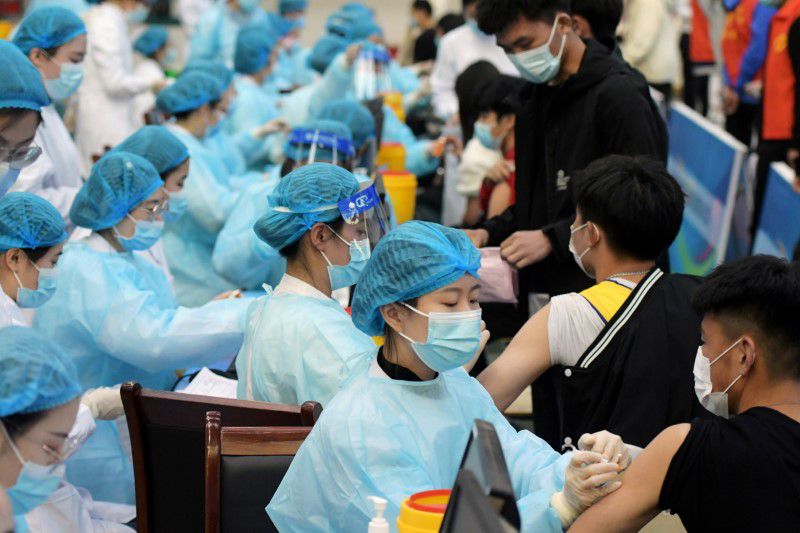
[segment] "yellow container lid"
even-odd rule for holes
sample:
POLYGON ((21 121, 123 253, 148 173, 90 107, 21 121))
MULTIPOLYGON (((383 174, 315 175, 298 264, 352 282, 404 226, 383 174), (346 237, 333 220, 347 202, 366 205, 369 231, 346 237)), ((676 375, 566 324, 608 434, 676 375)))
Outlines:
POLYGON ((448 488, 423 492, 413 495, 404 501, 401 507, 397 523, 399 533, 435 533, 439 531, 451 492, 448 488))

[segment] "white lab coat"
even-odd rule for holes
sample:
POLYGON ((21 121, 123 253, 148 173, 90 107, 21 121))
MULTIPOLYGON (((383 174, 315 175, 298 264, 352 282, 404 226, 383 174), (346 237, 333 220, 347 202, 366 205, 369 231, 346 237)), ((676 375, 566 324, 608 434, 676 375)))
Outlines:
POLYGON ((54 205, 68 223, 68 214, 76 194, 80 188, 87 173, 82 163, 77 147, 54 106, 50 105, 41 109, 42 121, 36 131, 34 143, 42 149, 43 153, 34 163, 22 169, 16 182, 11 190, 30 192, 47 200, 54 205))
POLYGON ((12 300, 0 287, 0 327, 17 326, 29 327, 30 323, 24 317, 20 309, 14 300, 12 300))
POLYGON ((113 3, 102 3, 89 10, 84 17, 88 35, 88 48, 85 63, 85 76, 78 93, 76 129, 76 139, 79 152, 85 166, 90 169, 93 155, 103 155, 106 146, 113 147, 135 132, 137 123, 134 117, 134 97, 150 88, 153 82, 136 75, 133 69, 133 51, 125 13, 113 3))
POLYGON ((202 15, 212 7, 214 3, 212 0, 178 0, 178 18, 189 42, 202 15))
POLYGON ((455 83, 458 76, 472 64, 481 60, 485 60, 491 63, 503 74, 518 76, 518 72, 501 48, 497 44, 494 36, 479 34, 466 24, 446 34, 440 41, 430 81, 432 85, 434 110, 438 116, 445 119, 458 112, 459 107, 455 89, 455 83))
MULTIPOLYGON (((135 53, 134 60, 134 75, 139 78, 148 80, 151 86, 158 82, 162 82, 166 80, 166 76, 158 62, 150 58, 135 53)), ((150 90, 145 90, 134 97, 134 119, 137 129, 145 125, 144 115, 155 107, 156 95, 154 91, 150 90)))

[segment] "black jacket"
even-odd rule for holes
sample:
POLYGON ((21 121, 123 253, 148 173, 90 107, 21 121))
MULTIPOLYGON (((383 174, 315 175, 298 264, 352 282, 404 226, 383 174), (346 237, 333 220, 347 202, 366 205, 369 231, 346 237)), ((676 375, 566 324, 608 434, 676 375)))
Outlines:
POLYGON ((622 307, 609 322, 573 367, 554 366, 556 380, 554 397, 536 402, 535 432, 559 451, 563 445, 576 445, 581 435, 606 429, 622 437, 625 442, 644 447, 664 429, 673 424, 688 422, 697 416, 710 416, 701 406, 695 394, 693 371, 697 349, 700 344, 700 320, 691 304, 691 297, 702 278, 683 275, 666 275, 656 268, 639 283, 622 307))
POLYGON ((591 285, 591 280, 580 271, 568 249, 570 225, 574 219, 575 209, 572 178, 575 172, 583 169, 595 160, 611 154, 648 155, 666 162, 667 148, 666 128, 649 93, 649 88, 641 75, 596 41, 587 40, 585 53, 579 71, 560 86, 555 87, 527 84, 520 95, 523 105, 517 116, 516 129, 516 205, 481 225, 490 235, 489 245, 496 246, 516 231, 543 229, 553 245, 554 252, 545 260, 520 272, 520 293, 536 292, 554 295, 583 290, 591 285))

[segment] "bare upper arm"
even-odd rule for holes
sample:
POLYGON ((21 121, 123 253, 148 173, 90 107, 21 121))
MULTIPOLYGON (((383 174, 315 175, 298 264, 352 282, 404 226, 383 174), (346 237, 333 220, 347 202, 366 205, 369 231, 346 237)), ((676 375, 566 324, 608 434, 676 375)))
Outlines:
POLYGON ((478 379, 491 395, 499 410, 504 411, 523 391, 530 384, 551 366, 550 350, 548 335, 548 325, 550 306, 548 305, 531 317, 513 339, 501 356, 479 375, 478 379))
POLYGON ((622 485, 619 489, 594 505, 583 514, 570 529, 570 532, 637 531, 649 522, 659 512, 658 503, 664 480, 672 458, 686 438, 690 428, 690 424, 678 424, 665 429, 652 441, 624 473, 622 485))

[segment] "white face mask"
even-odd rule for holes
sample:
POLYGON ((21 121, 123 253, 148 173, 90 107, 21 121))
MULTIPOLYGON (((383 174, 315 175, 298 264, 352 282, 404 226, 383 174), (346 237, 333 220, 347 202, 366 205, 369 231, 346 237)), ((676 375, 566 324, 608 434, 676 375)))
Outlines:
POLYGON ((743 340, 740 338, 711 361, 703 355, 700 347, 697 352, 694 367, 695 391, 697 396, 701 403, 706 409, 715 414, 722 417, 729 418, 728 391, 744 376, 740 374, 721 392, 713 392, 713 386, 711 381, 710 372, 711 366, 728 353, 743 340))
POLYGON ((592 247, 592 244, 588 247, 582 253, 578 254, 575 248, 572 237, 573 237, 575 233, 587 227, 589 223, 584 223, 584 224, 572 230, 568 247, 569 251, 573 254, 574 259, 576 263, 586 276, 593 279, 596 277, 594 275, 589 273, 582 263, 582 257, 586 255, 592 247))
POLYGON ((557 57, 553 55, 550 49, 551 44, 555 36, 558 23, 558 17, 555 18, 552 30, 547 43, 533 49, 518 53, 508 55, 510 61, 517 69, 523 78, 535 84, 542 84, 551 81, 558 73, 561 67, 561 61, 566 43, 566 35, 562 35, 562 40, 557 57))

